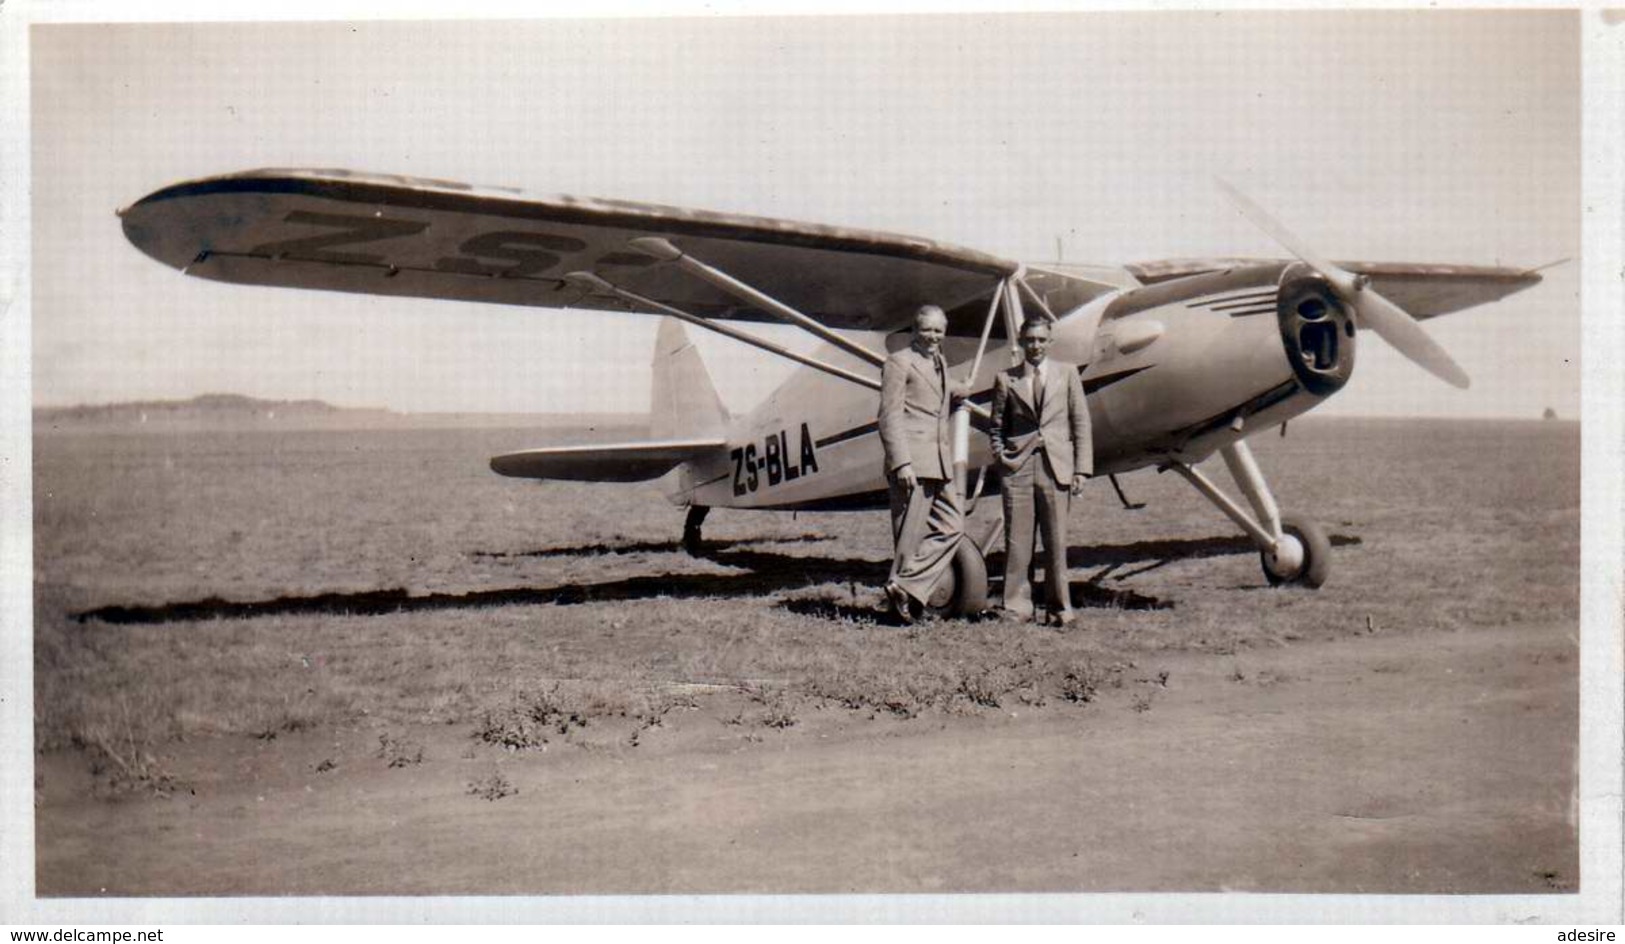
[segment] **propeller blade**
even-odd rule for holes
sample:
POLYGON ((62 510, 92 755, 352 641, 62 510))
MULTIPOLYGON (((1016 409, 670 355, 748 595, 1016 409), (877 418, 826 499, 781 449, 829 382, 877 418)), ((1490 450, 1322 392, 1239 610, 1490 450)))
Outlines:
POLYGON ((1350 272, 1321 257, 1259 206, 1223 179, 1215 177, 1215 181, 1242 214, 1283 247, 1325 277, 1340 297, 1353 308, 1356 319, 1362 326, 1370 328, 1405 357, 1446 382, 1465 390, 1471 379, 1408 313, 1369 287, 1367 278, 1350 272))
POLYGON ((1302 240, 1282 225, 1252 200, 1221 178, 1214 177, 1215 181, 1242 214, 1248 218, 1252 223, 1295 256, 1318 271, 1333 283, 1340 293, 1347 295, 1359 291, 1358 281, 1354 275, 1318 255, 1302 240))
POLYGON ((1468 389, 1471 379, 1442 347, 1435 342, 1407 312, 1370 288, 1364 288, 1350 301, 1361 324, 1370 328, 1404 356, 1446 382, 1460 389, 1468 389))

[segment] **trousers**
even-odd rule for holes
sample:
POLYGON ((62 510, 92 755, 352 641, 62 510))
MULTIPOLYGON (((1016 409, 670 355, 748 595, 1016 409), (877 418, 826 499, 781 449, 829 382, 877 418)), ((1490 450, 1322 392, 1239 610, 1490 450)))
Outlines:
POLYGON ((944 573, 951 568, 964 527, 960 489, 956 481, 939 479, 919 479, 914 490, 905 489, 894 477, 888 475, 889 496, 894 544, 894 558, 888 579, 922 604, 926 602, 944 573))
POLYGON ((1045 548, 1046 587, 1049 606, 1057 612, 1069 611, 1071 607, 1066 555, 1067 551, 1066 522, 1071 500, 1068 486, 1056 482, 1040 452, 1033 452, 1017 471, 1003 473, 1002 500, 1005 519, 1006 555, 1003 605, 1006 610, 1025 616, 1034 613, 1030 572, 1037 537, 1041 532, 1045 548))

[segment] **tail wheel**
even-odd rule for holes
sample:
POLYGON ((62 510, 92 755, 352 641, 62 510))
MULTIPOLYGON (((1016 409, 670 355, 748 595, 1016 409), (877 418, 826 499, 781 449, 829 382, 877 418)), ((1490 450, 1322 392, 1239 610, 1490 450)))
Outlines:
POLYGON ((966 617, 979 614, 987 610, 987 574, 985 561, 975 542, 961 538, 956 549, 953 564, 937 583, 925 604, 924 611, 936 616, 966 617))
POLYGON ((1278 556, 1261 551, 1261 563, 1266 579, 1271 586, 1296 585, 1312 588, 1320 588, 1329 576, 1331 560, 1330 542, 1320 527, 1310 519, 1287 515, 1282 518, 1282 530, 1287 539, 1286 545, 1278 556))
POLYGON ((685 552, 691 556, 698 557, 703 556, 703 549, 702 526, 710 510, 710 506, 694 505, 689 507, 686 514, 681 544, 685 552))

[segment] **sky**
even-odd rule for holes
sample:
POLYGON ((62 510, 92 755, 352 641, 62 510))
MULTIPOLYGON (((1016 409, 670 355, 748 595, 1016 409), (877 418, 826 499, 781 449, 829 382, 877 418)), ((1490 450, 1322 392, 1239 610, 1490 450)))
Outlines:
MULTIPOLYGON (((1580 256, 1580 55, 1578 15, 1561 11, 1222 12, 305 23, 35 24, 32 37, 32 400, 37 406, 180 398, 213 391, 413 411, 632 412, 648 409, 653 318, 233 286, 184 277, 141 254, 124 239, 114 211, 172 182, 261 167, 333 167, 679 205, 914 234, 1028 261, 1117 263, 1184 256, 1284 254, 1225 202, 1212 177, 1229 179, 1328 258, 1532 266, 1580 256)), ((1552 268, 1541 285, 1503 302, 1425 323, 1474 380, 1471 390, 1453 390, 1366 335, 1352 383, 1320 412, 1365 415, 1573 417, 1580 411, 1580 263, 1552 268)), ((788 365, 717 336, 695 337, 729 408, 744 411, 784 378, 788 365)), ((806 348, 790 330, 767 332, 806 348)))

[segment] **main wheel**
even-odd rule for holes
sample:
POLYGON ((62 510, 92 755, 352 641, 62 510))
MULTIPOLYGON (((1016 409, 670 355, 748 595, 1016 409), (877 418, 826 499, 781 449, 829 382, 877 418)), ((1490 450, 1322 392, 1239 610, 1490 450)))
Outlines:
POLYGON ((1272 586, 1299 585, 1314 589, 1322 586, 1329 575, 1331 561, 1330 542, 1319 526, 1311 520, 1288 514, 1282 518, 1282 530, 1288 540, 1279 556, 1261 552, 1261 565, 1266 579, 1272 586))
POLYGON ((979 614, 987 609, 987 575, 985 561, 975 543, 967 538, 962 538, 956 549, 952 567, 947 570, 934 588, 925 604, 924 611, 936 616, 966 617, 979 614))

